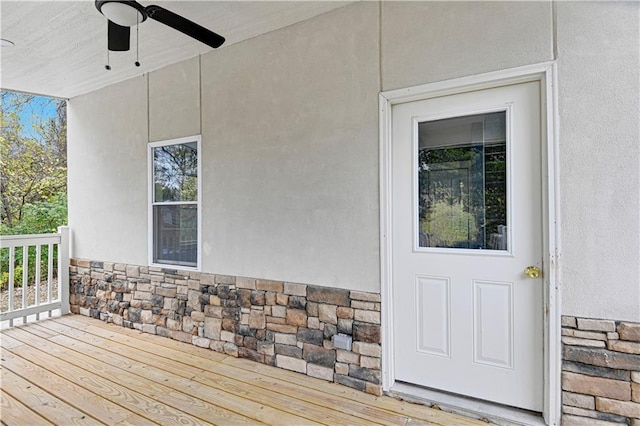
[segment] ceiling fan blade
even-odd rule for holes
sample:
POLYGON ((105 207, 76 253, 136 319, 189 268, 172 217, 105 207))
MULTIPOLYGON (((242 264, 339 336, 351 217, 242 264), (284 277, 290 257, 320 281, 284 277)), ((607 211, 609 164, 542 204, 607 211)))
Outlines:
POLYGON ((109 20, 108 21, 108 50, 113 51, 128 51, 130 48, 130 27, 121 26, 109 20))
POLYGON ((185 18, 159 6, 151 5, 144 8, 148 16, 153 19, 177 30, 213 48, 217 48, 223 44, 225 40, 225 38, 185 18))

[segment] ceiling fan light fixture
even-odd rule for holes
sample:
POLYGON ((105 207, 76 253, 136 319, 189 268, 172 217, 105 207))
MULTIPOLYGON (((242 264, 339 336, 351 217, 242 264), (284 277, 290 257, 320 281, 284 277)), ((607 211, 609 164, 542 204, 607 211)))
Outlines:
POLYGON ((144 21, 147 17, 143 7, 134 1, 104 1, 97 4, 97 5, 100 12, 111 21, 121 26, 128 27, 134 26, 144 21))

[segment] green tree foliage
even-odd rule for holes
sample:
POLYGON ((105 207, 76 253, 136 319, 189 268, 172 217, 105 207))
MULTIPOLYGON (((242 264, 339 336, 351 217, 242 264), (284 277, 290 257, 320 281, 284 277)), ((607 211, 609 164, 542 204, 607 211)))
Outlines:
POLYGON ((13 235, 52 233, 57 232, 57 228, 67 222, 67 198, 65 193, 58 193, 42 201, 26 204, 23 209, 21 220, 15 224, 11 231, 13 235))
MULTIPOLYGON (((0 91, 0 235, 31 234, 56 232, 57 227, 67 223, 66 173, 67 169, 66 144, 66 101, 55 99, 47 100, 31 95, 0 91), (55 115, 42 114, 45 106, 55 106, 55 115), (24 120, 31 123, 31 129, 25 128, 24 120)), ((1 249, 0 254, 0 289, 6 284, 8 279, 9 249, 1 249)), ((23 250, 15 250, 15 284, 19 286, 22 282, 23 250)), ((31 282, 35 275, 35 247, 31 247, 28 252, 28 277, 31 282)), ((46 265, 49 255, 45 248, 41 258, 42 265, 46 265)), ((57 253, 52 253, 55 265, 57 253)))
POLYGON ((0 124, 1 128, 0 141, 0 234, 36 233, 49 232, 53 228, 66 223, 66 211, 61 213, 60 208, 66 208, 66 101, 51 99, 50 102, 55 103, 56 113, 54 117, 43 117, 34 105, 35 96, 2 91, 0 95, 0 124), (21 118, 29 113, 35 136, 29 136, 25 131, 21 118), (52 208, 56 213, 42 214, 42 210, 52 208), (30 217, 23 223, 27 213, 30 217), (57 217, 57 221, 52 222, 53 217, 57 217), (43 219, 42 224, 37 219, 43 219))

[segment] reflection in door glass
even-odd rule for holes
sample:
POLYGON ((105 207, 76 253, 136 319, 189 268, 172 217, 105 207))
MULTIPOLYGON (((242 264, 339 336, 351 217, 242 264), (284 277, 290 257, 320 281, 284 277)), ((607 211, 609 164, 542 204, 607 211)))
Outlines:
POLYGON ((506 149, 506 111, 421 122, 418 126, 418 208, 419 226, 418 231, 419 247, 507 250, 507 226, 506 149))

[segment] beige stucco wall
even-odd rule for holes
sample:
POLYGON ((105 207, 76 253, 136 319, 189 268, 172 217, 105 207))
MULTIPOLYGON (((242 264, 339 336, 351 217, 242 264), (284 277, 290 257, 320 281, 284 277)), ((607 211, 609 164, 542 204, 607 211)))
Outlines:
POLYGON ((547 61, 553 59, 552 3, 543 1, 523 2, 492 2, 488 1, 452 2, 425 1, 421 2, 392 2, 382 2, 381 31, 382 48, 381 57, 383 90, 389 90, 547 61))
POLYGON ((148 74, 149 116, 148 120, 149 126, 149 141, 153 142, 158 141, 178 138, 200 134, 201 130, 200 97, 200 57, 190 59, 148 74))
POLYGON ((147 89, 146 78, 138 77, 68 101, 68 168, 69 224, 72 230, 71 255, 99 259, 108 259, 116 262, 147 263, 147 126, 147 89))
POLYGON ((561 282, 563 313, 576 316, 640 321, 640 207, 639 80, 639 5, 632 2, 558 2, 555 12, 550 2, 362 2, 208 54, 70 101, 70 223, 76 234, 74 256, 145 264, 147 260, 147 174, 146 142, 202 133, 203 174, 203 271, 282 280, 379 292, 378 92, 387 90, 553 60, 557 50, 560 132, 561 282))
POLYGON ((640 2, 559 2, 557 6, 557 28, 560 126, 560 138, 562 277, 562 310, 565 315, 640 321, 640 2))
POLYGON ((377 98, 379 90, 378 69, 378 4, 364 3, 336 11, 298 25, 241 43, 202 57, 203 91, 203 155, 210 160, 204 162, 203 267, 225 273, 372 291, 379 289, 378 148, 378 125, 377 98))

